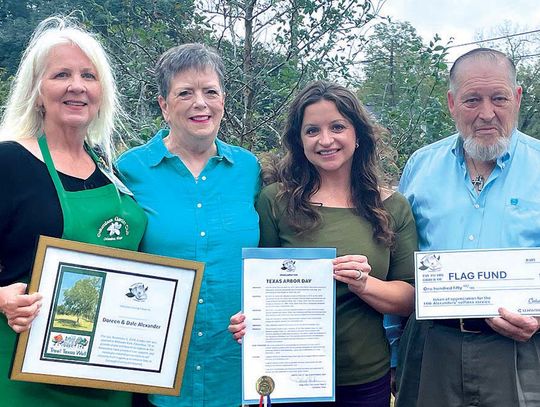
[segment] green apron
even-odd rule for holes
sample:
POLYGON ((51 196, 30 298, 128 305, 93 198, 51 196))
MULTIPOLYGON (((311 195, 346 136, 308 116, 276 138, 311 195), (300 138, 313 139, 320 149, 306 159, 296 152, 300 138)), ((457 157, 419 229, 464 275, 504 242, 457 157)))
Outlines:
MULTIPOLYGON (((39 145, 49 172, 55 186, 63 214, 64 228, 62 238, 82 242, 133 250, 137 249, 145 229, 147 220, 144 212, 129 195, 120 192, 119 189, 125 188, 114 176, 102 168, 96 155, 90 149, 89 153, 103 173, 113 182, 103 187, 75 192, 65 191, 55 168, 44 135, 39 140, 39 145)), ((131 406, 131 393, 43 384, 7 380, 8 371, 14 350, 16 335, 3 316, 0 323, 0 407, 24 407, 35 405, 42 407, 74 406, 78 407, 119 406, 131 406)))
POLYGON ((113 182, 103 187, 75 192, 65 191, 52 161, 45 137, 40 137, 39 143, 42 154, 56 189, 63 213, 64 227, 62 238, 75 241, 133 250, 137 250, 146 225, 146 216, 143 211, 130 196, 120 193, 117 187, 125 188, 116 178, 100 165, 99 160, 93 151, 89 150, 90 154, 103 173, 109 177, 113 182))

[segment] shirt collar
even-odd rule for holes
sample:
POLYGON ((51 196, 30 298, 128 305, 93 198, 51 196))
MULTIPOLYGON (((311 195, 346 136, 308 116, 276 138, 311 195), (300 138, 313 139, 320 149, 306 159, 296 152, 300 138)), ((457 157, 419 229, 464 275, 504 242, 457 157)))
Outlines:
POLYGON ((219 139, 216 138, 215 143, 216 143, 217 151, 217 155, 218 159, 223 159, 227 160, 230 164, 234 164, 233 154, 231 146, 224 142, 219 139))
MULTIPOLYGON (((162 140, 169 134, 169 129, 161 129, 156 134, 147 144, 148 154, 148 162, 150 166, 157 166, 166 158, 177 157, 169 151, 162 140)), ((231 164, 234 164, 232 149, 228 144, 216 138, 215 142, 217 150, 217 154, 216 158, 220 161, 224 159, 231 164)))
MULTIPOLYGON (((516 148, 519 135, 517 129, 514 129, 511 135, 511 141, 508 150, 502 156, 497 159, 497 165, 504 167, 504 163, 508 162, 513 156, 516 148)), ((456 136, 456 140, 451 152, 455 155, 458 162, 463 163, 464 161, 464 157, 463 142, 462 137, 458 133, 456 136)))

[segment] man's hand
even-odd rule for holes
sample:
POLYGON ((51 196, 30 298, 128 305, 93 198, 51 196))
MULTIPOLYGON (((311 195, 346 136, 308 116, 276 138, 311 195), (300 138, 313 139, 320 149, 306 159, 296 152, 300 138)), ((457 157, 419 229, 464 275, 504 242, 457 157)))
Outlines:
POLYGON ((500 316, 486 319, 487 324, 496 332, 502 335, 521 342, 526 342, 540 329, 540 317, 524 316, 501 307, 498 309, 500 316))

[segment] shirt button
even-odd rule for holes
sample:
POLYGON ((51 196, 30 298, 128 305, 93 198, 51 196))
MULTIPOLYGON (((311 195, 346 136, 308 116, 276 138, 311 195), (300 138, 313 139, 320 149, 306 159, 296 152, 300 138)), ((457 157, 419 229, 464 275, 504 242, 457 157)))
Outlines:
POLYGON ((479 207, 480 209, 480 205, 478 204, 474 204, 474 208, 478 209, 479 207))
POLYGON ((197 365, 196 368, 196 370, 200 371, 201 370, 201 366, 199 365, 197 365))
POLYGON ((204 336, 203 335, 203 332, 198 332, 197 336, 198 335, 200 337, 204 336))
POLYGON ((204 301, 201 297, 198 302, 201 304, 205 302, 204 301))
POLYGON ((203 181, 204 181, 208 178, 206 176, 202 176, 201 179, 203 181))
POLYGON ((203 231, 201 231, 200 234, 201 237, 203 237, 207 234, 203 231))
POLYGON ((471 241, 473 241, 475 239, 474 235, 469 235, 468 239, 471 241))
POLYGON ((201 208, 202 207, 202 203, 197 203, 197 208, 201 208))

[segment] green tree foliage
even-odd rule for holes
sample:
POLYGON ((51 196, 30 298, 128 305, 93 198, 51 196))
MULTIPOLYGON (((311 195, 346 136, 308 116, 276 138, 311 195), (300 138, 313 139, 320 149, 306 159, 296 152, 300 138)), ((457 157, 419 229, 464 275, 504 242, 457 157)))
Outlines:
POLYGON ((376 0, 244 0, 213 0, 198 3, 214 33, 215 46, 220 49, 228 68, 226 121, 224 125, 225 134, 229 141, 257 151, 263 151, 277 147, 282 126, 283 112, 295 91, 309 81, 318 78, 335 78, 346 79, 352 75, 350 68, 353 61, 364 46, 363 27, 377 15, 376 0))
POLYGON ((163 126, 160 109, 157 103, 157 89, 154 79, 154 66, 160 55, 172 46, 192 42, 209 43, 209 34, 204 20, 195 9, 193 1, 151 0, 110 0, 104 1, 92 0, 85 3, 92 4, 91 9, 96 15, 91 18, 87 17, 87 24, 95 31, 99 32, 105 40, 106 45, 116 70, 117 81, 119 89, 124 98, 123 104, 130 119, 128 131, 139 136, 132 143, 138 144, 154 134, 157 129, 163 126))
MULTIPOLYGON (((359 96, 379 122, 388 130, 388 137, 382 140, 384 167, 396 180, 407 158, 418 148, 453 132, 454 127, 446 107, 446 96, 448 67, 446 63, 448 46, 437 35, 426 45, 410 24, 380 19, 377 14, 384 0, 58 0, 3 0, 0 5, 0 103, 5 100, 11 76, 15 73, 24 46, 37 23, 49 15, 74 13, 84 25, 100 35, 115 67, 117 82, 129 120, 125 120, 124 145, 118 145, 119 150, 142 143, 164 124, 156 101, 157 91, 153 76, 153 68, 159 55, 171 46, 188 42, 202 42, 218 48, 226 64, 226 107, 220 137, 231 143, 241 145, 258 153, 278 150, 286 107, 297 90, 313 79, 328 79, 350 84, 358 89, 359 96), (129 140, 127 133, 137 136, 129 140), (359 66, 358 59, 367 60, 359 66)), ((538 41, 506 41, 502 49, 512 55, 518 64, 518 77, 524 89, 519 128, 533 135, 540 134, 539 90, 540 64, 526 57, 527 53, 538 53, 538 41)))
POLYGON ((9 93, 9 92, 11 81, 10 77, 9 77, 5 68, 0 68, 0 102, 6 100, 9 93))
POLYGON ((514 24, 508 21, 505 21, 500 24, 489 29, 485 32, 476 32, 476 38, 481 46, 497 49, 505 53, 514 61, 517 71, 517 79, 523 90, 520 113, 518 123, 518 128, 522 131, 536 138, 540 138, 540 110, 539 106, 540 100, 540 37, 539 33, 535 32, 524 35, 520 35, 529 31, 527 27, 514 24), (495 38, 498 40, 488 40, 482 41, 486 38, 495 38))
POLYGON ((365 78, 359 82, 360 97, 382 125, 387 128, 390 134, 390 145, 397 153, 396 167, 390 162, 386 162, 386 169, 397 176, 411 153, 422 146, 448 135, 452 130, 453 126, 446 108, 447 68, 445 63, 446 47, 440 44, 441 39, 437 36, 426 46, 409 22, 386 21, 375 26, 374 31, 366 48, 367 62, 365 68, 365 78))
MULTIPOLYGON (((175 1, 168 0, 57 0, 53 2, 46 0, 4 0, 0 5, 0 66, 5 67, 7 76, 15 74, 23 51, 32 32, 40 21, 49 16, 57 14, 74 15, 91 31, 99 34, 115 68, 118 88, 123 96, 123 105, 130 120, 122 121, 127 131, 139 136, 131 142, 137 144, 151 135, 158 128, 162 126, 161 115, 156 101, 157 93, 153 78, 153 68, 160 54, 171 46, 187 42, 208 42, 208 30, 202 17, 197 13, 192 0, 175 1)), ((4 95, 0 86, 0 98, 4 95)), ((118 147, 123 149, 128 145, 118 147)))
POLYGON ((518 80, 523 89, 523 93, 518 126, 519 129, 527 134, 540 139, 540 59, 533 63, 518 67, 518 80))
POLYGON ((68 314, 77 316, 77 324, 79 324, 79 318, 83 317, 88 320, 92 320, 95 318, 95 314, 99 297, 99 291, 101 287, 101 279, 97 277, 90 277, 78 280, 71 288, 65 290, 64 293, 63 310, 67 312, 68 314))

